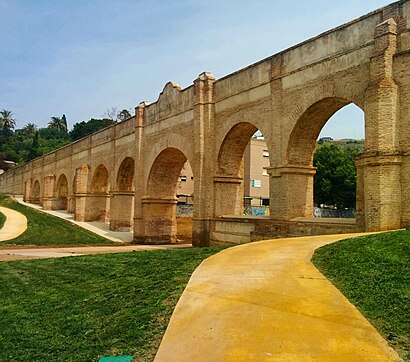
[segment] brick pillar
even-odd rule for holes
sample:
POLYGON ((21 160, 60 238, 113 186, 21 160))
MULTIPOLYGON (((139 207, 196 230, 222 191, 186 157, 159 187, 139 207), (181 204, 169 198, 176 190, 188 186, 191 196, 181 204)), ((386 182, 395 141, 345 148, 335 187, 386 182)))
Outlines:
POLYGON ((315 167, 295 165, 285 165, 287 166, 267 168, 270 178, 270 200, 272 200, 270 211, 271 218, 281 220, 290 220, 296 217, 308 217, 313 216, 313 182, 316 171, 315 167))
POLYGON ((133 224, 134 210, 134 191, 110 191, 111 198, 110 203, 110 230, 125 231, 129 231, 133 224))
POLYGON ((400 172, 402 159, 398 147, 398 87, 393 78, 393 57, 396 51, 397 34, 395 21, 391 18, 378 25, 375 32, 374 53, 370 60, 370 82, 366 91, 364 108, 365 114, 366 145, 365 151, 357 161, 357 166, 363 178, 363 194, 364 208, 360 209, 359 220, 364 220, 364 226, 367 231, 395 229, 400 227, 401 197, 400 172))
POLYGON ((402 159, 402 155, 380 155, 374 156, 362 155, 356 162, 359 174, 363 174, 363 191, 364 205, 363 209, 358 208, 358 222, 360 226, 364 227, 366 231, 378 231, 396 229, 400 228, 401 220, 401 197, 400 178, 402 159))
POLYGON ((214 170, 213 160, 214 132, 216 132, 214 118, 213 87, 215 79, 211 73, 205 72, 200 74, 194 82, 194 129, 195 165, 194 192, 194 208, 193 213, 192 240, 193 246, 205 246, 210 245, 210 221, 214 215, 214 182, 213 178, 214 170))
POLYGON ((74 219, 77 221, 85 221, 85 216, 86 204, 88 185, 89 169, 89 165, 84 165, 76 169, 76 177, 75 188, 76 192, 75 195, 75 206, 74 219))
POLYGON ((26 202, 30 202, 32 186, 32 180, 30 177, 24 184, 24 190, 23 201, 26 202))
POLYGON ((67 212, 70 213, 75 213, 75 209, 76 197, 74 192, 68 196, 67 201, 68 206, 67 207, 67 212))
POLYGON ((55 176, 53 175, 49 175, 44 177, 43 202, 42 206, 44 210, 52 210, 54 202, 54 194, 55 176))
POLYGON ((215 208, 214 216, 232 215, 243 215, 243 178, 230 176, 224 176, 214 176, 215 198, 214 202, 215 208))
POLYGON ((133 229, 134 233, 133 240, 136 243, 145 243, 145 229, 143 209, 142 199, 146 192, 144 162, 144 149, 145 145, 144 138, 144 125, 145 107, 149 104, 146 102, 141 102, 135 109, 135 115, 136 119, 135 126, 135 162, 134 185, 134 214, 133 229))
POLYGON ((178 198, 161 198, 143 197, 141 201, 142 202, 144 219, 144 244, 160 244, 175 243, 177 240, 176 207, 178 198))

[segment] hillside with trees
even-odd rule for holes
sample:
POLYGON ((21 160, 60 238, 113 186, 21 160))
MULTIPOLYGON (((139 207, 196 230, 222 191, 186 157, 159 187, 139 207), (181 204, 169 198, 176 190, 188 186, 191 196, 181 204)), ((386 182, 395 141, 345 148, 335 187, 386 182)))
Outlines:
POLYGON ((40 128, 35 124, 30 122, 20 129, 16 129, 16 121, 12 112, 6 109, 0 110, 0 169, 7 170, 15 164, 20 165, 30 161, 45 154, 49 153, 70 143, 78 140, 102 129, 129 118, 132 115, 125 109, 119 112, 113 107, 105 117, 101 119, 91 118, 90 120, 78 122, 74 124, 72 130, 68 130, 67 119, 64 114, 60 117, 52 115, 46 128, 40 128))

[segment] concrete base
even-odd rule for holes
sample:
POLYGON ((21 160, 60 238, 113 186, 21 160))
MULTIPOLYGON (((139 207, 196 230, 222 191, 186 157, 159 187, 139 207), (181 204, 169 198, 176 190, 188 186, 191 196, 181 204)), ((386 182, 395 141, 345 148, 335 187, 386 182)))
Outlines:
POLYGON ((213 219, 210 223, 211 232, 210 233, 210 245, 219 245, 242 244, 255 241, 278 238, 298 236, 326 235, 362 232, 361 228, 357 225, 355 219, 310 218, 296 218, 289 221, 277 220, 273 220, 268 217, 228 216, 213 219))

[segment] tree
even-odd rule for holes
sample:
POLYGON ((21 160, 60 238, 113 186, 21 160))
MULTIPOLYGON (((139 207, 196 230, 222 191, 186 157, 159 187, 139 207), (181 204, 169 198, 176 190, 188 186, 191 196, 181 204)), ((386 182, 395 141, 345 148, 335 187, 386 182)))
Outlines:
POLYGON ((48 124, 48 128, 57 129, 61 131, 67 132, 67 123, 65 115, 64 114, 61 118, 59 117, 51 117, 51 118, 48 124))
POLYGON ((13 114, 11 111, 4 109, 0 111, 0 128, 6 129, 5 128, 10 130, 15 128, 16 122, 14 118, 13 119, 13 114))
POLYGON ((123 109, 122 111, 118 113, 117 118, 119 121, 123 121, 131 117, 131 116, 130 112, 126 109, 123 109))
POLYGON ((118 111, 117 107, 112 107, 108 109, 107 109, 103 116, 105 119, 109 119, 115 121, 123 121, 131 117, 131 114, 129 110, 125 109, 119 112, 118 111))
POLYGON ((331 143, 326 143, 317 149, 314 155, 313 165, 317 167, 314 183, 314 196, 315 204, 333 205, 338 208, 355 207, 356 199, 356 168, 354 162, 355 157, 360 153, 359 147, 349 147, 345 148, 331 143))
POLYGON ((103 116, 105 120, 106 119, 109 119, 113 121, 116 121, 119 113, 118 112, 117 107, 112 107, 107 109, 103 116))
POLYGON ((33 123, 28 123, 27 125, 22 128, 24 129, 22 129, 25 135, 31 138, 33 138, 35 135, 37 131, 37 126, 33 123))
POLYGON ((86 122, 84 121, 74 124, 73 128, 70 132, 70 134, 72 141, 75 141, 102 129, 107 127, 116 123, 114 120, 105 118, 103 119, 91 119, 86 122))

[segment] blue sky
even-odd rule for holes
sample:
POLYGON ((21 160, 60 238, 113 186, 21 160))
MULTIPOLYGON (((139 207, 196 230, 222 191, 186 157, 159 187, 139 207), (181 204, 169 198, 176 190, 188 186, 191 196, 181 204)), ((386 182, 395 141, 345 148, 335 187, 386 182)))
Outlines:
MULTIPOLYGON (((2 19, 0 69, 0 109, 5 108, 14 111, 18 129, 31 121, 44 128, 51 117, 66 114, 70 128, 74 122, 101 117, 110 107, 133 109, 140 101, 155 101, 167 82, 174 81, 186 88, 202 71, 210 71, 218 78, 383 6, 390 2, 381 0, 309 1, 214 1, 136 1, 106 0, 92 1, 0 0, 0 12, 2 19)), ((360 110, 349 107, 339 112, 325 127, 321 135, 337 137, 363 138, 363 115, 360 110)))

